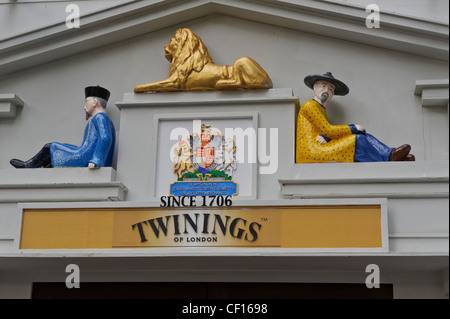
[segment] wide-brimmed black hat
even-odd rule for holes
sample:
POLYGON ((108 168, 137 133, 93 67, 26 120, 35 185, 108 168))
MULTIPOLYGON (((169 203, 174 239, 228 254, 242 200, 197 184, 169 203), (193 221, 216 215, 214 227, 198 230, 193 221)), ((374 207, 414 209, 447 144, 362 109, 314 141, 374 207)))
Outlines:
POLYGON ((335 85, 335 90, 334 95, 344 96, 348 94, 349 93, 349 89, 346 84, 345 84, 341 81, 335 78, 334 77, 331 72, 327 72, 326 74, 320 75, 310 75, 306 77, 305 77, 304 81, 307 86, 312 89, 313 89, 314 85, 316 82, 321 80, 329 82, 335 85))
POLYGON ((110 96, 110 92, 106 89, 97 85, 98 86, 90 86, 85 88, 85 97, 98 97, 108 101, 110 96))

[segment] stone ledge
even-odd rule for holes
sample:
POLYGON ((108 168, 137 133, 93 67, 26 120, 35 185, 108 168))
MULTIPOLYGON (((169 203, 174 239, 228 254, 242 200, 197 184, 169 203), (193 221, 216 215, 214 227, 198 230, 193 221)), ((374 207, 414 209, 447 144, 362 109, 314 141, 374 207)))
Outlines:
POLYGON ((136 94, 134 93, 125 93, 122 101, 116 102, 116 106, 120 109, 128 107, 153 107, 169 105, 174 106, 208 106, 220 104, 265 103, 285 102, 286 101, 298 103, 298 97, 294 96, 292 88, 275 88, 277 89, 259 90, 218 91, 205 91, 169 92, 143 93, 136 94))
POLYGON ((448 161, 435 162, 369 163, 334 163, 312 164, 295 164, 289 170, 290 176, 286 178, 279 178, 278 181, 280 185, 282 196, 289 198, 362 198, 449 198, 449 166, 448 161))
POLYGON ((72 168, 56 168, 46 169, 42 168, 32 169, 16 169, 12 168, 8 170, 0 170, 0 186, 6 184, 13 185, 36 184, 64 184, 89 183, 110 182, 116 180, 116 170, 111 167, 103 167, 95 169, 91 169, 78 167, 72 168))
POLYGON ((112 167, 104 167, 99 169, 77 168, 28 169, 4 170, 0 172, 0 202, 20 202, 87 201, 121 201, 125 199, 127 189, 122 183, 115 180, 116 172, 112 167))

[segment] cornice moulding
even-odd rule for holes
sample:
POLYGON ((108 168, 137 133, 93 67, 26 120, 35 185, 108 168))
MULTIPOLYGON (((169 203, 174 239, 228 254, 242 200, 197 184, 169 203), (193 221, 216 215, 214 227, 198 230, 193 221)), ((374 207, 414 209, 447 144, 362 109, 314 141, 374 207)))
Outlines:
POLYGON ((256 1, 230 0, 225 2, 200 0, 169 0, 167 1, 133 1, 81 17, 81 29, 66 29, 65 21, 60 23, 8 38, 0 41, 0 74, 4 75, 37 65, 135 37, 208 15, 222 14, 253 21, 370 45, 429 57, 448 61, 448 24, 440 23, 381 12, 381 29, 368 29, 365 24, 365 20, 368 15, 362 7, 333 3, 325 1, 307 0, 297 3, 285 1, 266 0, 256 1))
POLYGON ((21 107, 25 104, 24 103, 17 95, 13 94, 0 94, 0 118, 5 117, 11 118, 16 116, 17 107, 21 107))
POLYGON ((422 102, 422 107, 433 106, 449 106, 449 79, 441 79, 439 80, 420 80, 416 81, 415 95, 421 96, 422 102))

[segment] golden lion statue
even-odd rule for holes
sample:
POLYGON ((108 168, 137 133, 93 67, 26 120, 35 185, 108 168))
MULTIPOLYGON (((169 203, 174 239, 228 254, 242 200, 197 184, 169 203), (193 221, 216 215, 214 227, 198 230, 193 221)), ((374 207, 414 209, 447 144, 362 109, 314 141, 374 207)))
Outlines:
POLYGON ((171 64, 169 78, 164 80, 152 83, 135 86, 134 93, 143 93, 151 91, 183 91, 216 90, 251 89, 268 89, 273 87, 272 81, 268 75, 257 62, 248 57, 242 57, 236 60, 232 66, 214 64, 212 59, 206 47, 198 36, 189 29, 183 28, 176 31, 175 35, 165 47, 165 56, 171 64))

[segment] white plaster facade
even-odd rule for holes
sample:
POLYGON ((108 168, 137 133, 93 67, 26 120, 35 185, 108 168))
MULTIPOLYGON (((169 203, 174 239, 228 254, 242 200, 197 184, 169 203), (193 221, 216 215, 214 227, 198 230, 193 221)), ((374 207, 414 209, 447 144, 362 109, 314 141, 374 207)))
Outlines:
POLYGON ((67 257, 84 269, 83 278, 88 281, 177 281, 364 282, 366 265, 374 263, 380 266, 383 282, 394 284, 394 298, 448 298, 448 164, 449 158, 448 111, 448 1, 348 1, 278 1, 272 0, 250 1, 180 1, 109 1, 69 2, 27 4, 19 0, 0 7, 0 298, 29 298, 33 281, 64 281, 67 257), (102 251, 43 251, 23 252, 16 248, 20 208, 37 207, 100 205, 158 205, 156 149, 154 119, 162 114, 167 117, 206 113, 212 118, 234 113, 257 114, 257 127, 279 129, 278 172, 269 175, 255 174, 251 196, 241 199, 241 205, 352 203, 380 200, 387 204, 389 251, 376 253, 254 249, 250 250, 206 248, 187 252, 175 249, 102 251), (294 164, 295 117, 298 106, 313 96, 303 82, 304 76, 328 71, 347 83, 351 91, 347 97, 335 97, 328 108, 329 120, 336 124, 359 123, 388 145, 411 144, 417 161, 413 163, 294 164), (170 66, 164 58, 163 48, 179 27, 188 27, 201 36, 216 64, 232 64, 239 56, 250 56, 259 62, 272 78, 275 88, 267 92, 243 92, 168 93, 138 97, 131 93, 135 85, 165 79, 170 66), (17 170, 8 165, 11 158, 29 158, 47 142, 54 141, 79 144, 85 124, 83 110, 83 87, 98 83, 112 92, 107 112, 116 126, 118 137, 114 168, 17 170), (79 29, 67 29, 65 8, 68 3, 79 4, 82 13, 79 29), (381 10, 381 28, 366 28, 366 4, 377 3, 381 10), (107 268, 111 259, 118 265, 112 269, 107 268), (242 258, 238 267, 232 263, 235 258, 242 258), (213 261, 199 268, 202 260, 213 261), (167 256, 178 258, 182 263, 175 262, 167 256))

